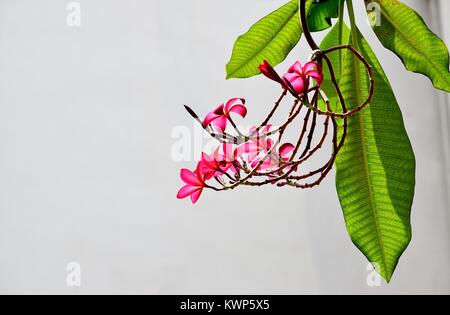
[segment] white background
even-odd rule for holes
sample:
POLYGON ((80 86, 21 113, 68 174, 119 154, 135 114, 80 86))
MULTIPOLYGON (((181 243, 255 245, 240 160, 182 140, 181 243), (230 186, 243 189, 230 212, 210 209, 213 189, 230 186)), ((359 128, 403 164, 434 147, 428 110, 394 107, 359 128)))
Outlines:
MULTIPOLYGON (((146 0, 80 0, 83 26, 71 29, 66 23, 66 0, 0 0, 0 293, 98 293, 195 294, 406 293, 450 293, 450 222, 445 152, 442 119, 444 93, 435 92, 427 78, 406 72, 398 58, 382 47, 365 22, 363 2, 356 0, 361 29, 376 51, 394 87, 417 158, 417 185, 412 217, 414 237, 411 245, 401 260, 391 285, 373 289, 367 286, 367 261, 352 244, 346 232, 334 185, 334 172, 317 190, 299 191, 287 188, 241 189, 226 193, 205 193, 197 206, 174 198, 181 184, 178 174, 181 167, 194 168, 194 162, 174 163, 171 154, 173 128, 180 125, 193 126, 181 104, 189 103, 203 114, 231 96, 245 96, 249 102, 249 121, 259 121, 278 92, 278 86, 262 78, 225 81, 224 67, 229 58, 235 38, 261 17, 286 2, 277 0, 202 0, 168 1, 146 0), (82 266, 82 286, 70 289, 66 283, 66 265, 76 261, 82 266)), ((404 1, 420 12, 427 22, 431 22, 427 1, 404 1)), ((303 40, 287 62, 279 67, 284 70, 295 58, 305 58, 309 52, 303 40)))

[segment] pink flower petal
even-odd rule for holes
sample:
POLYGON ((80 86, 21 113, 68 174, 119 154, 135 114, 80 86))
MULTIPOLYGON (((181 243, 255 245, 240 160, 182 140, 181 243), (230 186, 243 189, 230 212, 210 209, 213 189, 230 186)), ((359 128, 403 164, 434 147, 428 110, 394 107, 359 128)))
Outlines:
POLYGON ((318 85, 320 86, 322 84, 323 80, 323 76, 320 72, 316 71, 309 71, 307 75, 312 78, 316 80, 318 85))
POLYGON ((212 112, 208 114, 205 118, 203 122, 203 126, 206 127, 208 126, 214 121, 220 117, 222 117, 218 115, 213 112, 212 112))
MULTIPOLYGON (((276 164, 273 160, 268 157, 267 157, 258 168, 258 171, 261 171, 266 170, 275 166, 276 166, 276 164)), ((256 159, 251 163, 251 167, 254 168, 263 160, 259 159, 256 159)))
POLYGON ((225 109, 224 104, 222 104, 218 106, 213 112, 215 114, 219 116, 221 116, 225 115, 225 109))
POLYGON ((199 161, 197 167, 195 171, 195 174, 197 178, 198 182, 197 186, 204 187, 204 179, 203 166, 203 162, 201 161, 199 161))
POLYGON ((214 119, 213 124, 219 131, 224 132, 226 128, 227 124, 227 118, 223 116, 219 116, 215 121, 214 119))
POLYGON ((307 72, 315 70, 313 71, 315 71, 319 69, 319 65, 315 62, 307 62, 303 67, 303 74, 307 75, 307 72))
POLYGON ((180 172, 180 177, 184 183, 185 182, 187 185, 196 186, 202 186, 201 183, 195 174, 191 171, 186 169, 182 169, 180 172))
POLYGON ((198 190, 192 193, 191 196, 191 200, 194 205, 199 199, 202 193, 203 189, 198 189, 198 190))
POLYGON ((211 166, 216 164, 218 155, 217 156, 217 152, 214 153, 209 155, 205 153, 202 153, 202 163, 203 169, 211 166))
POLYGON ((255 152, 250 152, 248 156, 248 160, 249 162, 254 161, 256 160, 260 153, 260 151, 253 151, 255 152))
POLYGON ((254 159, 252 163, 251 162, 251 167, 253 168, 257 167, 255 166, 260 163, 260 160, 258 159, 254 159))
POLYGON ((271 149, 274 143, 272 139, 268 138, 266 141, 265 146, 265 148, 267 151, 271 149))
POLYGON ((281 157, 285 157, 291 153, 295 148, 295 146, 289 143, 286 143, 281 146, 279 150, 279 154, 281 157))
POLYGON ((245 118, 247 114, 247 110, 245 106, 241 105, 235 105, 230 109, 230 113, 234 113, 242 117, 243 118, 245 118))
POLYGON ((225 113, 230 113, 232 107, 238 103, 239 102, 241 103, 238 105, 245 105, 245 99, 241 98, 231 98, 226 104, 224 108, 225 109, 225 113))
POLYGON ((179 199, 183 199, 191 195, 196 191, 202 188, 187 185, 185 186, 179 190, 178 195, 177 193, 177 198, 179 199))
POLYGON ((298 61, 297 61, 288 69, 288 73, 297 73, 298 75, 302 75, 303 73, 303 69, 302 64, 298 61))
POLYGON ((237 153, 237 155, 248 154, 246 153, 254 152, 259 150, 259 147, 253 142, 248 142, 239 146, 236 151, 237 153))
POLYGON ((285 75, 285 79, 289 81, 292 86, 297 94, 301 94, 304 92, 305 88, 305 81, 303 78, 296 74, 289 73, 285 75))
POLYGON ((224 156, 226 162, 234 162, 236 158, 235 152, 233 149, 233 145, 229 143, 224 143, 222 147, 224 156))
POLYGON ((211 179, 214 175, 218 168, 218 164, 216 160, 214 159, 214 155, 208 155, 204 153, 203 152, 202 159, 202 173, 204 178, 207 179, 211 179))

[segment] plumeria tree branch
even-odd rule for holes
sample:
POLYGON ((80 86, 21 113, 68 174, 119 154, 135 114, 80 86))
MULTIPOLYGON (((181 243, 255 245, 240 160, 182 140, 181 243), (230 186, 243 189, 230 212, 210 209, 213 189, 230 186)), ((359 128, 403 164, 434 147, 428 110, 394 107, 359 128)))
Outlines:
MULTIPOLYGON (((321 184, 336 166, 336 186, 348 230, 352 240, 385 279, 389 282, 401 256, 411 240, 410 214, 414 195, 416 161, 395 95, 378 59, 367 41, 358 29, 352 0, 296 0, 289 2, 257 22, 244 34, 237 39, 230 62, 226 68, 228 78, 246 78, 261 74, 274 82, 279 89, 260 124, 244 131, 240 120, 246 118, 248 104, 241 98, 233 98, 214 109, 202 119, 188 106, 187 111, 219 145, 213 153, 203 154, 194 171, 183 169, 180 175, 185 184, 177 194, 180 199, 190 197, 193 203, 197 202, 204 189, 224 191, 244 186, 257 187, 267 185, 309 189, 321 184), (283 62, 303 33, 311 53, 305 63, 297 61, 281 75, 273 67, 283 62), (332 26, 335 18, 339 19, 319 46, 312 34, 332 26), (345 10, 348 14, 349 26, 344 22, 345 10), (364 111, 369 105, 374 107, 369 111, 364 111), (286 117, 278 122, 274 117, 286 117), (349 123, 358 120, 358 124, 349 123)), ((377 6, 380 10, 368 11, 369 18, 376 16, 380 23, 373 23, 372 28, 383 46, 400 57, 407 70, 427 76, 436 88, 450 92, 450 79, 448 49, 443 41, 429 29, 419 14, 399 0, 364 0, 365 5, 377 6)))
POLYGON ((234 189, 240 186, 261 186, 271 184, 280 187, 289 186, 302 189, 312 188, 320 184, 327 176, 333 167, 335 160, 345 143, 348 126, 348 118, 363 110, 370 102, 374 93, 374 78, 372 68, 362 55, 352 45, 341 45, 323 50, 316 44, 308 28, 305 8, 306 0, 299 0, 300 18, 306 39, 312 51, 308 61, 303 65, 299 62, 294 63, 282 77, 266 60, 258 67, 264 75, 281 86, 282 91, 262 123, 245 134, 237 125, 232 115, 245 118, 247 111, 245 99, 235 98, 227 101, 205 116, 203 120, 189 107, 185 106, 190 115, 215 139, 222 143, 213 154, 204 154, 195 171, 182 170, 181 177, 186 185, 179 191, 178 198, 190 197, 195 204, 204 188, 219 191, 234 189), (349 111, 334 70, 334 66, 328 55, 337 51, 341 53, 344 49, 350 51, 365 68, 370 82, 368 97, 364 102, 355 106, 349 111), (339 105, 338 111, 333 111, 326 93, 320 88, 324 78, 322 70, 324 61, 329 70, 330 79, 338 97, 339 105), (304 166, 326 143, 330 135, 331 156, 321 167, 309 171, 304 166), (286 120, 277 127, 269 125, 277 112, 282 109, 289 94, 293 97, 293 103, 288 112, 286 120), (299 118, 303 119, 295 145, 284 141, 286 132, 299 118), (319 120, 323 120, 323 129, 317 143, 313 146, 319 120), (325 110, 320 110, 319 101, 327 105, 325 110), (215 180, 218 186, 207 183, 211 178, 215 180), (341 136, 337 136, 340 128, 342 129, 341 136), (303 107, 307 110, 302 114, 303 107), (231 130, 226 127, 229 123, 231 130))

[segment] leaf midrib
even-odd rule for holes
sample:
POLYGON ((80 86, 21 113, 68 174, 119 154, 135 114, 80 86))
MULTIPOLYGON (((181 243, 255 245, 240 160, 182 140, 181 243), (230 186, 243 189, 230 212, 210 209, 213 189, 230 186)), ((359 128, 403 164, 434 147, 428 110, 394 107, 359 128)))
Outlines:
MULTIPOLYGON (((364 124, 362 120, 362 115, 360 112, 358 115, 358 122, 360 127, 360 131, 362 146, 364 162, 364 169, 365 169, 371 206, 376 227, 377 236, 380 246, 381 253, 384 266, 384 270, 387 276, 389 274, 387 261, 384 245, 382 240, 380 224, 378 220, 377 212, 375 202, 374 194, 370 177, 369 163, 368 158, 368 152, 366 148, 367 144, 366 137, 366 133, 364 124)), ((362 99, 360 89, 361 88, 360 83, 361 76, 360 67, 356 58, 352 54, 353 65, 355 73, 356 80, 355 81, 357 102, 359 103, 362 99)), ((357 44, 357 39, 352 36, 355 48, 360 50, 357 44)), ((352 33, 354 34, 358 34, 358 30, 352 33)))

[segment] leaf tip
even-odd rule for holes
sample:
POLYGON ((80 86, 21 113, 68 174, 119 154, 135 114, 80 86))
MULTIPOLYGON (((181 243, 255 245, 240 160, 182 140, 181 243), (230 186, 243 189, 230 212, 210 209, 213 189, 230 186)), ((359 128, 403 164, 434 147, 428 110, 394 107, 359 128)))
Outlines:
POLYGON ((231 68, 230 63, 228 63, 225 68, 226 74, 226 78, 225 76, 226 80, 228 80, 236 77, 233 74, 233 72, 231 68))

